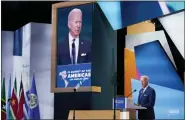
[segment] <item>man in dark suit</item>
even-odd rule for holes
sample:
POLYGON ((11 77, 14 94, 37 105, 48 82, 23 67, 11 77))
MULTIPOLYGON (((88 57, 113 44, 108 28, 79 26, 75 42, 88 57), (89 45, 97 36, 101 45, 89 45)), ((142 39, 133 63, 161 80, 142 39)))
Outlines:
POLYGON ((143 107, 144 107, 148 108, 143 110, 138 110, 138 119, 149 119, 147 120, 155 119, 155 115, 154 108, 156 96, 155 90, 148 85, 149 78, 146 76, 141 76, 140 81, 141 79, 142 89, 139 91, 138 104, 139 105, 143 107))
POLYGON ((57 54, 57 60, 58 65, 79 64, 80 63, 87 63, 91 62, 91 41, 87 40, 84 40, 82 36, 80 36, 80 34, 82 26, 82 13, 80 9, 76 9, 76 8, 69 13, 68 18, 68 24, 69 32, 67 36, 62 42, 58 44, 57 49, 58 49, 57 54))

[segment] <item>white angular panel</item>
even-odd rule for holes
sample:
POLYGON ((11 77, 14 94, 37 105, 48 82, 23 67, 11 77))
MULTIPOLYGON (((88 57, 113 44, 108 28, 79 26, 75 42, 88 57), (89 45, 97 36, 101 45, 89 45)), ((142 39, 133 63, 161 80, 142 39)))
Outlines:
POLYGON ((0 70, 1 68, 2 78, 4 73, 5 75, 5 82, 6 94, 7 96, 9 83, 10 73, 14 72, 13 71, 13 42, 14 36, 13 38, 14 32, 10 31, 2 31, 1 34, 1 46, 2 48, 0 50, 3 50, 0 53, 1 54, 2 66, 1 65, 0 70))
POLYGON ((33 70, 35 70, 35 79, 37 91, 37 94, 39 102, 40 115, 40 119, 54 119, 54 94, 50 92, 51 80, 51 40, 51 33, 52 27, 51 29, 51 24, 34 23, 30 23, 22 27, 22 56, 13 56, 13 68, 14 78, 16 73, 17 83, 17 87, 18 91, 20 88, 21 74, 22 74, 23 85, 25 92, 30 89, 32 78, 33 80, 33 70))
POLYGON ((184 59, 184 11, 181 12, 167 16, 160 18, 159 19, 159 20, 163 26, 164 28, 165 29, 172 40, 183 57, 184 59))
POLYGON ((40 106, 40 115, 41 119, 54 119, 54 94, 50 92, 51 80, 51 54, 52 30, 52 25, 50 24, 35 23, 31 23, 31 29, 30 52, 30 78, 32 81, 33 70, 35 70, 35 77, 37 92, 38 97, 40 106))
POLYGON ((22 56, 13 56, 13 71, 12 76, 13 74, 12 81, 12 89, 14 86, 15 77, 16 77, 17 87, 17 94, 19 100, 19 93, 20 87, 21 75, 23 70, 21 66, 23 65, 22 58, 22 56))
POLYGON ((31 33, 30 35, 31 31, 31 23, 28 24, 23 27, 23 34, 22 38, 23 36, 22 51, 22 60, 23 64, 22 66, 23 72, 22 70, 23 74, 22 72, 23 82, 24 89, 26 92, 29 88, 30 82, 29 75, 30 77, 30 47, 31 33))

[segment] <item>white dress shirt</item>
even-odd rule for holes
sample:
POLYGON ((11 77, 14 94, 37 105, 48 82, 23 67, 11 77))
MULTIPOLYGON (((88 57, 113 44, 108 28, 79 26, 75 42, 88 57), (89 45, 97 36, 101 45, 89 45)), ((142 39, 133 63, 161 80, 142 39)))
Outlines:
POLYGON ((72 47, 73 39, 75 39, 74 43, 75 43, 76 52, 75 61, 75 65, 77 62, 79 49, 79 36, 75 38, 72 37, 70 33, 69 34, 69 45, 70 57, 72 61, 72 47))
POLYGON ((145 91, 148 87, 148 85, 144 88, 143 89, 143 94, 145 91))

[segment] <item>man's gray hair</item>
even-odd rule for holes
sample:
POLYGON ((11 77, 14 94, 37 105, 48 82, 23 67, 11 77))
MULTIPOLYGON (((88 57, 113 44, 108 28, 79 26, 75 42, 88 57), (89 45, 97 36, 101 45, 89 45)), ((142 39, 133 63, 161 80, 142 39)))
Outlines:
POLYGON ((142 76, 141 77, 141 78, 145 78, 145 81, 146 79, 149 83, 149 77, 145 75, 144 75, 142 76))
POLYGON ((71 16, 73 12, 80 12, 82 15, 82 11, 80 9, 76 8, 75 8, 71 10, 68 16, 68 23, 70 20, 71 16))

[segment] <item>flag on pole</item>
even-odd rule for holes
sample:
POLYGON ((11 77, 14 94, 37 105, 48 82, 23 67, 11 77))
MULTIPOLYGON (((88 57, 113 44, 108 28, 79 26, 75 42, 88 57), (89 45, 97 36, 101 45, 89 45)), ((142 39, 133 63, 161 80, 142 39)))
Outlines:
POLYGON ((30 91, 29 97, 30 101, 29 99, 30 103, 29 101, 30 105, 29 103, 30 111, 30 119, 40 119, 40 118, 39 103, 37 93, 35 81, 35 75, 33 75, 33 78, 30 91))
POLYGON ((24 115, 23 108, 25 101, 24 94, 24 90, 22 82, 22 75, 21 77, 21 81, 19 95, 20 96, 19 99, 20 97, 19 102, 17 115, 17 119, 20 120, 24 119, 24 115))
POLYGON ((5 77, 3 77, 1 91, 1 120, 6 120, 6 99, 5 86, 5 77))
POLYGON ((29 89, 25 94, 25 103, 23 107, 24 113, 24 119, 30 119, 29 114, 30 109, 29 106, 29 89))
POLYGON ((25 91, 26 91, 24 97, 25 95, 25 102, 23 110, 24 110, 24 119, 30 119, 29 116, 29 95, 30 85, 29 76, 27 72, 27 77, 25 91))
POLYGON ((10 110, 11 98, 11 90, 12 92, 11 87, 11 76, 10 74, 9 85, 8 89, 8 93, 7 100, 8 98, 7 104, 7 108, 6 112, 7 114, 6 118, 9 119, 13 119, 13 117, 10 110))
POLYGON ((9 115, 13 117, 13 119, 17 119, 18 103, 17 92, 17 86, 16 79, 15 77, 13 92, 12 90, 11 104, 10 111, 11 109, 11 115, 9 115))

